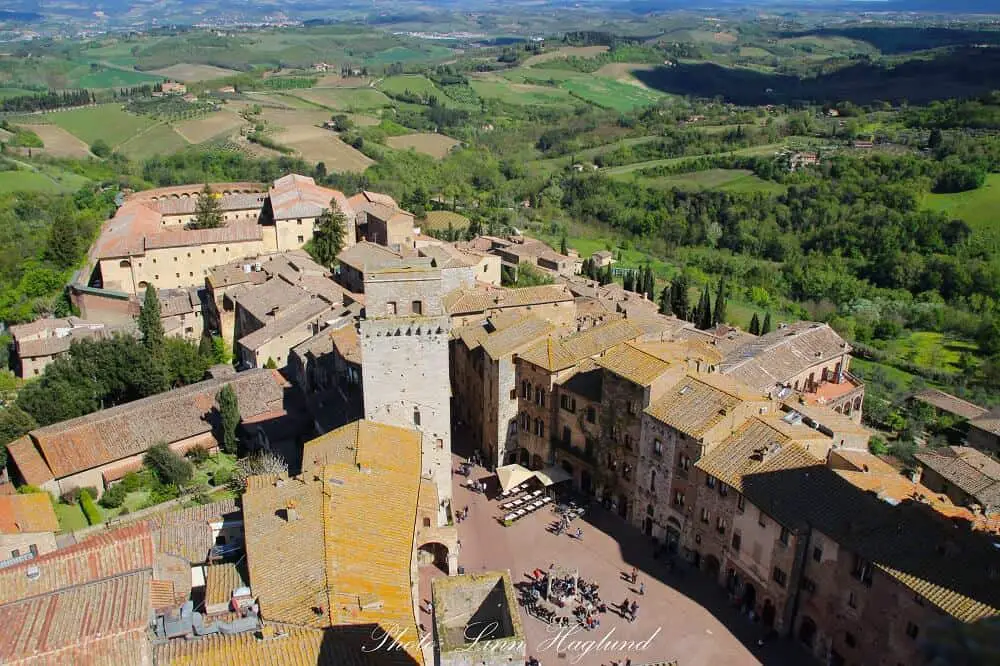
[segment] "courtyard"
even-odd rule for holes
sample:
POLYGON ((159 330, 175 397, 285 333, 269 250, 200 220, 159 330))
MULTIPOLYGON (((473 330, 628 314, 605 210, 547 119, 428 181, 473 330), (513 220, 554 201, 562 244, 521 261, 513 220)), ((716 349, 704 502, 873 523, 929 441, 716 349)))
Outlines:
MULTIPOLYGON (((469 478, 487 482, 487 496, 464 488, 465 476, 455 475, 453 505, 458 512, 468 506, 469 518, 457 524, 461 548, 458 561, 466 573, 509 569, 514 586, 528 583, 534 569, 548 570, 552 566, 578 571, 580 580, 599 585, 601 600, 608 605, 607 612, 597 614, 601 626, 587 631, 573 621, 566 630, 536 619, 519 606, 527 643, 526 655, 542 662, 594 666, 630 661, 634 666, 675 662, 680 666, 811 664, 812 660, 791 641, 776 638, 758 647, 763 630, 733 609, 724 591, 700 572, 679 561, 672 572, 666 561, 653 559, 653 548, 648 539, 611 513, 595 507, 571 523, 570 529, 558 536, 553 529, 560 516, 548 505, 507 527, 503 525, 496 478, 489 471, 477 466, 469 478), (618 611, 624 599, 640 604, 634 623, 618 611), (634 566, 638 575, 634 585, 628 579, 634 566), (583 531, 581 541, 573 537, 578 527, 583 531)), ((432 622, 425 606, 430 597, 430 578, 445 574, 432 566, 421 567, 421 623, 429 628, 432 622)), ((560 613, 572 617, 570 607, 560 613)), ((455 457, 455 468, 463 459, 455 457)))

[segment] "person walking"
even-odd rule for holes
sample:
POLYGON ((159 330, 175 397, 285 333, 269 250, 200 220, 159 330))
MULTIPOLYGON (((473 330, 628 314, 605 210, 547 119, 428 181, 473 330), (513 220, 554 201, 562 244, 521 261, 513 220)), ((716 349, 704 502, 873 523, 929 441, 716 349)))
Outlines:
POLYGON ((645 590, 644 582, 639 584, 639 595, 642 596, 644 595, 644 588, 645 590))
POLYGON ((637 579, 637 571, 636 567, 633 567, 631 571, 630 577, 630 581, 633 585, 636 583, 637 579))
POLYGON ((620 606, 620 612, 622 617, 625 618, 629 613, 631 608, 630 603, 627 596, 620 606))
POLYGON ((575 537, 577 540, 582 542, 583 535, 582 530, 581 528, 577 528, 575 535, 575 537))
POLYGON ((639 606, 639 604, 635 601, 632 602, 630 617, 630 622, 634 622, 637 618, 637 614, 639 606))

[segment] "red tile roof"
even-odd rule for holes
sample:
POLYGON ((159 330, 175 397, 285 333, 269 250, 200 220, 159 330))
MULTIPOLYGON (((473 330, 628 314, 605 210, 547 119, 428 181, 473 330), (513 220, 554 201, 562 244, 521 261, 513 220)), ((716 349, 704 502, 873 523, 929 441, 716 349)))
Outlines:
POLYGON ((29 597, 51 593, 62 588, 79 585, 140 570, 151 569, 154 561, 154 546, 149 527, 145 522, 107 532, 89 538, 78 544, 51 552, 24 563, 0 570, 0 604, 5 604, 29 597), (28 578, 28 569, 38 569, 39 575, 34 578, 28 578))
POLYGON ((6 495, 0 496, 0 533, 9 534, 47 532, 55 532, 59 530, 59 524, 52 506, 52 502, 49 494, 45 492, 21 495, 6 495))
POLYGON ((8 453, 26 483, 38 486, 54 478, 52 472, 29 437, 24 436, 8 445, 8 453))

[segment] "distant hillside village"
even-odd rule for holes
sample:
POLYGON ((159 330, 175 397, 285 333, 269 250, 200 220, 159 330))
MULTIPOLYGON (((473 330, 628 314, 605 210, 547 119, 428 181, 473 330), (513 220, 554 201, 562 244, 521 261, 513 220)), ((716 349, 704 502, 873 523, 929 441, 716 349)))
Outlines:
MULTIPOLYGON (((632 527, 636 544, 654 543, 716 583, 778 635, 792 637, 819 659, 848 654, 852 663, 922 663, 922 640, 931 626, 959 626, 1000 615, 1000 463, 1000 417, 941 393, 917 396, 968 420, 967 444, 920 455, 921 469, 907 477, 867 450, 871 433, 860 424, 866 385, 850 372, 851 346, 825 323, 784 324, 760 336, 722 324, 704 329, 661 312, 650 296, 583 276, 584 258, 524 236, 480 237, 451 244, 431 237, 388 195, 365 191, 349 196, 293 173, 270 183, 211 183, 224 223, 217 228, 193 229, 202 185, 171 187, 131 194, 105 224, 70 292, 80 315, 11 327, 20 375, 37 376, 76 341, 136 333, 145 290, 157 289, 166 334, 195 341, 213 333, 232 343, 236 366, 214 366, 202 382, 36 429, 11 444, 0 497, 0 585, 0 662, 15 664, 321 664, 443 661, 433 647, 362 655, 360 648, 372 625, 420 629, 418 566, 435 560, 456 582, 435 586, 434 601, 495 591, 507 612, 518 614, 509 577, 466 574, 457 528, 453 452, 459 437, 490 472, 516 473, 604 506, 610 518, 632 527), (75 535, 61 534, 50 502, 13 490, 26 484, 55 495, 93 487, 98 498, 142 466, 146 452, 161 442, 178 454, 220 449, 219 393, 228 386, 236 396, 244 452, 280 455, 287 467, 248 477, 241 498, 191 507, 162 507, 75 535), (345 215, 344 246, 334 266, 319 265, 304 249, 330 206, 345 215), (501 274, 529 266, 553 283, 523 288, 502 287, 501 274)), ((587 258, 600 268, 615 262, 609 251, 587 258)), ((526 660, 523 652, 504 652, 498 664, 526 660)), ((512 510, 501 522, 515 523, 524 515, 512 510)))

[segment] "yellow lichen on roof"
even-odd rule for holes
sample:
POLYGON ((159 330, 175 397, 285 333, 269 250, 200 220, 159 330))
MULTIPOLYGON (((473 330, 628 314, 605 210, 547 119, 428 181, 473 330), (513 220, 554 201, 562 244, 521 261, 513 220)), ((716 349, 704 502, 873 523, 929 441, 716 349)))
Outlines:
POLYGON ((643 334, 642 330, 627 320, 616 320, 584 331, 559 340, 548 339, 540 342, 520 354, 520 358, 551 372, 566 369, 587 358, 595 356, 624 342, 637 340, 643 334))
MULTIPOLYGON (((307 443, 304 454, 304 475, 298 478, 252 477, 243 500, 250 583, 260 602, 263 619, 310 627, 375 625, 416 636, 416 621, 411 593, 411 565, 421 471, 421 436, 417 431, 364 421, 356 422, 307 443)), ((407 656, 418 664, 424 663, 420 648, 405 645, 407 656)))
POLYGON ((230 635, 217 634, 203 637, 197 640, 172 640, 156 647, 156 663, 166 666, 342 666, 354 663, 363 663, 363 659, 352 659, 347 656, 358 649, 351 650, 349 646, 334 646, 329 639, 329 631, 292 627, 268 627, 268 637, 264 638, 259 632, 230 635))
POLYGON ((233 562, 229 562, 205 567, 205 607, 228 605, 234 591, 238 588, 247 586, 238 564, 233 562))
POLYGON ((699 374, 688 374, 671 388, 666 390, 660 399, 645 410, 649 415, 691 437, 698 438, 715 426, 743 401, 757 400, 762 402, 763 397, 755 394, 729 379, 719 375, 699 374))
POLYGON ((962 622, 971 623, 986 618, 1000 615, 1000 609, 971 598, 947 587, 933 583, 922 578, 877 562, 876 566, 890 576, 894 578, 949 615, 962 622))
POLYGON ((613 373, 641 386, 647 386, 671 368, 674 364, 645 351, 638 347, 629 343, 614 346, 597 360, 597 364, 613 373))

